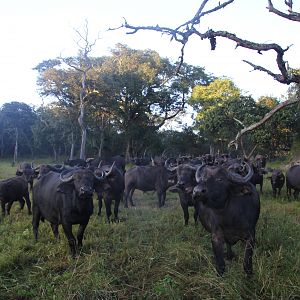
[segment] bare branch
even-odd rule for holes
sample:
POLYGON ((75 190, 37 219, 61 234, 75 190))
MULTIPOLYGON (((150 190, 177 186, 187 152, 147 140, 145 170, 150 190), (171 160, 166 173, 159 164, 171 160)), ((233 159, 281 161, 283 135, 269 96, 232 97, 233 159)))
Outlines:
MULTIPOLYGON (((259 66, 247 61, 243 61, 251 65, 256 70, 265 72, 278 81, 285 84, 296 83, 300 83, 300 75, 294 74, 290 74, 287 69, 286 64, 283 58, 285 53, 289 48, 290 46, 285 49, 275 43, 257 43, 246 40, 236 36, 235 34, 225 31, 219 31, 209 30, 203 33, 194 27, 200 24, 200 19, 204 16, 219 10, 234 2, 234 0, 226 1, 211 9, 204 11, 206 5, 208 4, 209 0, 203 0, 198 10, 192 19, 178 26, 174 29, 166 27, 162 27, 158 25, 154 26, 131 26, 124 18, 124 24, 120 27, 109 30, 118 29, 122 27, 131 30, 126 34, 133 34, 141 30, 147 30, 160 32, 164 34, 170 35, 172 39, 182 44, 181 53, 179 57, 179 63, 177 73, 184 60, 184 48, 192 35, 196 35, 203 40, 208 39, 211 45, 211 50, 215 50, 217 45, 217 38, 222 37, 236 42, 236 48, 241 47, 257 51, 260 55, 264 51, 274 50, 277 54, 276 62, 279 70, 279 74, 276 74, 263 67, 259 66)), ((277 11, 273 6, 271 0, 268 0, 269 5, 268 7, 269 11, 273 12, 277 11)), ((300 14, 292 12, 288 16, 291 18, 299 17, 300 22, 300 14)), ((292 10, 292 0, 286 0, 286 5, 292 10)))
POLYGON ((269 12, 273 13, 279 16, 287 19, 293 21, 300 22, 300 14, 295 12, 293 12, 292 8, 292 4, 293 6, 292 0, 285 1, 285 3, 288 7, 289 14, 284 13, 280 11, 275 8, 274 7, 271 0, 268 0, 268 5, 267 10, 268 8, 269 12))
POLYGON ((300 102, 300 99, 298 97, 288 100, 285 101, 279 104, 275 107, 269 112, 259 121, 250 125, 251 126, 246 127, 239 131, 234 140, 233 140, 228 144, 228 148, 229 147, 235 146, 236 150, 238 147, 238 142, 244 134, 249 132, 257 128, 263 124, 272 117, 275 113, 283 108, 294 104, 300 102))

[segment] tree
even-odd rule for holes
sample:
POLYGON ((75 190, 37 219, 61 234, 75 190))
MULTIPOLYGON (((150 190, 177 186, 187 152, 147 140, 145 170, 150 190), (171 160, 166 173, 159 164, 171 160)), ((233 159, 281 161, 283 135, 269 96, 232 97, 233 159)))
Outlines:
POLYGON ((161 58, 157 52, 150 50, 137 50, 131 49, 124 45, 119 44, 112 51, 112 56, 105 58, 100 67, 99 78, 96 84, 96 89, 100 92, 94 96, 94 104, 111 115, 112 122, 120 132, 124 133, 127 142, 126 149, 126 157, 131 156, 141 142, 141 137, 149 132, 156 131, 164 125, 167 120, 171 120, 184 110, 186 104, 186 100, 190 93, 193 86, 198 83, 206 84, 211 81, 211 77, 205 73, 203 68, 183 64, 180 74, 176 74, 177 65, 172 63, 167 58, 161 58))
MULTIPOLYGON (((26 152, 28 149, 32 156, 33 154, 33 140, 32 127, 36 119, 35 113, 31 107, 25 103, 13 101, 14 102, 6 103, 1 107, 2 127, 2 147, 4 148, 5 146, 9 149, 13 149, 13 164, 17 162, 19 150, 26 152)), ((5 153, 3 148, 1 153, 5 153)))
MULTIPOLYGON (((276 80, 284 84, 289 84, 294 83, 298 85, 300 84, 300 73, 288 67, 288 65, 284 59, 284 54, 289 48, 284 49, 276 43, 257 43, 243 39, 230 32, 224 31, 214 31, 212 28, 204 32, 200 32, 200 22, 201 18, 220 10, 233 3, 236 0, 230 0, 226 1, 206 10, 206 7, 210 0, 203 0, 194 17, 175 28, 161 27, 157 25, 155 26, 132 26, 125 20, 121 27, 131 30, 127 34, 133 34, 141 30, 148 30, 161 32, 165 34, 170 35, 172 39, 182 44, 180 62, 179 66, 183 63, 185 46, 189 41, 192 36, 197 36, 203 40, 208 39, 210 42, 211 50, 215 50, 217 45, 217 38, 222 37, 230 40, 236 43, 236 47, 241 47, 257 51, 258 53, 274 51, 276 52, 276 61, 278 68, 278 73, 275 73, 263 67, 248 61, 244 60, 244 62, 250 65, 254 70, 258 70, 266 73, 271 76, 276 80)), ((260 120, 240 130, 236 136, 229 144, 238 147, 238 143, 243 135, 259 127, 272 117, 275 113, 285 107, 299 102, 299 98, 293 98, 280 103, 270 111, 260 120)), ((268 5, 267 9, 272 13, 289 20, 299 22, 300 20, 300 14, 293 11, 293 4, 292 0, 286 0, 285 3, 288 7, 289 14, 281 12, 274 7, 272 1, 268 0, 268 5)))
MULTIPOLYGON (((93 66, 93 60, 89 56, 93 47, 96 43, 97 39, 93 42, 88 41, 89 36, 88 25, 86 21, 82 34, 79 30, 75 30, 80 39, 77 43, 79 49, 77 57, 57 58, 59 59, 49 60, 45 61, 37 65, 34 69, 40 73, 38 80, 38 84, 40 87, 40 94, 46 96, 55 96, 61 104, 67 107, 77 107, 79 112, 78 121, 81 132, 81 137, 80 158, 84 160, 86 155, 85 151, 87 138, 86 113, 86 108, 91 94, 98 92, 94 89, 90 89, 89 80, 89 74, 93 66), (67 69, 71 67, 71 71, 67 69)), ((72 131, 72 137, 74 134, 72 131)))

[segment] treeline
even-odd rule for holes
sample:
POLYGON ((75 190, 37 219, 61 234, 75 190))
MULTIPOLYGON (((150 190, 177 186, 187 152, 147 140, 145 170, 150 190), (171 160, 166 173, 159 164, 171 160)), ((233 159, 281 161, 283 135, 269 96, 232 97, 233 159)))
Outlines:
MULTIPOLYGON (((132 50, 124 45, 117 45, 108 56, 82 60, 81 56, 62 59, 52 59, 41 62, 35 69, 38 73, 39 94, 49 100, 49 104, 34 108, 22 102, 7 102, 0 109, 0 157, 12 157, 14 153, 23 156, 52 156, 56 161, 58 156, 69 157, 79 157, 82 129, 78 123, 78 117, 80 113, 80 104, 85 106, 84 125, 87 133, 86 146, 86 157, 93 157, 107 150, 113 154, 122 153, 129 157, 160 154, 167 149, 173 154, 186 154, 197 155, 210 152, 228 152, 227 146, 240 129, 258 121, 281 101, 271 97, 262 97, 257 101, 237 88, 231 80, 224 78, 217 78, 207 73, 204 68, 183 64, 178 74, 178 65, 166 58, 162 58, 153 50, 132 50), (194 123, 190 126, 184 126, 181 122, 188 104, 194 109, 194 123), (165 128, 180 128, 180 131, 165 128)), ((277 112, 271 119, 258 129, 243 137, 242 148, 246 155, 256 145, 256 150, 274 156, 283 155, 290 150, 293 140, 299 131, 299 110, 297 106, 291 106, 277 112)), ((286 97, 297 97, 297 86, 292 86, 286 97)))

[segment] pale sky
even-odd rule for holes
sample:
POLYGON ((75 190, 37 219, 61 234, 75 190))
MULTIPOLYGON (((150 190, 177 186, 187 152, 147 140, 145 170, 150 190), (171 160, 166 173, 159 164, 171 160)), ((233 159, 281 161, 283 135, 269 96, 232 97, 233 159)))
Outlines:
MULTIPOLYGON (((145 31, 132 35, 126 35, 124 30, 106 32, 107 28, 121 26, 124 16, 131 25, 157 25, 171 27, 175 27, 192 18, 202 1, 192 0, 181 1, 177 0, 112 0, 108 1, 94 0, 0 0, 0 36, 1 40, 0 61, 0 105, 6 102, 15 101, 24 102, 38 106, 43 103, 37 92, 36 79, 37 72, 31 69, 44 60, 51 59, 61 56, 76 55, 78 48, 76 44, 77 37, 74 29, 82 29, 86 19, 89 25, 90 40, 94 40, 99 32, 101 37, 94 48, 92 55, 97 56, 107 55, 109 50, 118 42, 123 43, 134 49, 154 49, 163 57, 167 57, 175 61, 180 56, 180 45, 159 33, 145 31)), ((204 41, 194 38, 189 43, 185 51, 185 62, 194 65, 205 67, 207 72, 217 76, 226 76, 232 79, 240 89, 257 98, 263 95, 279 97, 286 92, 287 86, 278 83, 266 74, 256 71, 252 71, 250 66, 241 61, 245 59, 268 68, 277 73, 274 53, 266 53, 260 55, 253 51, 242 49, 235 49, 235 43, 218 38, 216 51, 210 51, 209 41, 204 41)), ((219 12, 201 18, 201 31, 203 32, 210 28, 217 30, 226 30, 234 33, 239 37, 257 42, 276 42, 284 48, 293 44, 285 56, 291 67, 300 68, 300 56, 299 23, 285 20, 267 11, 267 0, 235 0, 235 2, 219 12)), ((274 6, 286 12, 284 0, 273 0, 274 6)), ((299 0, 294 6, 294 10, 300 12, 299 0)), ((214 5, 220 1, 211 1, 214 5)))

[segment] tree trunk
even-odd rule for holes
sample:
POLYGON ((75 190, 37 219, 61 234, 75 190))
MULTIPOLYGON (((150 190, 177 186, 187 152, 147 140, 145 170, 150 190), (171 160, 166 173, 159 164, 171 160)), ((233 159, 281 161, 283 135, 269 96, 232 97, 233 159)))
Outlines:
POLYGON ((57 162, 57 152, 55 146, 56 145, 52 145, 54 158, 54 161, 57 162))
POLYGON ((127 161, 129 161, 131 157, 131 139, 129 138, 128 137, 127 142, 126 148, 125 159, 127 161))
POLYGON ((18 157, 18 130, 19 129, 15 128, 15 142, 14 153, 12 166, 14 166, 16 164, 18 157))
POLYGON ((4 154, 4 133, 2 133, 1 138, 1 152, 0 157, 2 158, 4 154))
POLYGON ((85 153, 86 141, 87 135, 86 126, 84 120, 84 114, 85 112, 83 100, 81 100, 80 109, 80 114, 78 118, 78 120, 81 130, 81 142, 80 155, 80 159, 85 159, 86 154, 85 153))
POLYGON ((72 131, 71 136, 71 147, 69 159, 72 160, 74 159, 74 150, 75 146, 74 141, 74 134, 72 131))

